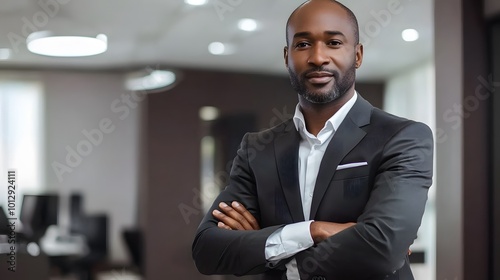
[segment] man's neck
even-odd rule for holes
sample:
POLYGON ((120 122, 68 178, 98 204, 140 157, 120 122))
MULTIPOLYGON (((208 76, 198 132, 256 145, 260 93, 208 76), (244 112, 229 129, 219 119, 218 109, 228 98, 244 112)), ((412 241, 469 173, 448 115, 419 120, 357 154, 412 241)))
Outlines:
POLYGON ((304 116, 307 131, 313 135, 317 136, 328 120, 347 102, 353 97, 354 93, 354 89, 350 90, 340 98, 336 100, 326 104, 318 104, 312 103, 306 100, 299 95, 299 102, 302 113, 304 116))

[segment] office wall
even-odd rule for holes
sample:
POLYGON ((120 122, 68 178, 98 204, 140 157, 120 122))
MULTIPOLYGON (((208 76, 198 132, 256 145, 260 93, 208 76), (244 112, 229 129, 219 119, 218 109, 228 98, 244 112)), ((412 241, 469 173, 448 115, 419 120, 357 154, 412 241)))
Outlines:
MULTIPOLYGON (((492 184, 493 188, 491 193, 492 200, 493 216, 491 220, 492 224, 493 246, 493 250, 492 254, 493 258, 492 262, 494 279, 500 279, 500 171, 500 147, 494 143, 500 143, 500 110, 494 108, 500 108, 500 99, 498 95, 500 91, 500 82, 494 82, 492 86, 493 92, 498 93, 493 96, 492 109, 492 119, 491 123, 492 133, 491 140, 493 153, 493 157, 491 169, 493 170, 492 184)), ((500 19, 492 24, 490 32, 490 56, 491 54, 490 68, 492 72, 493 81, 500 81, 500 19)))
POLYGON ((485 97, 491 84, 486 80, 488 76, 487 63, 486 33, 483 2, 470 0, 444 0, 435 2, 435 24, 436 92, 436 119, 438 130, 436 153, 437 171, 436 208, 437 218, 437 279, 491 279, 491 267, 490 258, 491 242, 489 228, 490 211, 489 194, 491 173, 489 168, 490 160, 489 139, 490 135, 489 120, 491 99, 485 97))
MULTIPOLYGON (((297 99, 296 95, 291 88, 287 77, 225 72, 185 70, 183 74, 184 78, 176 87, 167 92, 149 95, 147 115, 148 175, 147 204, 139 209, 147 211, 146 242, 146 276, 148 280, 165 279, 217 279, 202 276, 197 271, 191 258, 191 247, 195 231, 203 215, 199 192, 200 182, 200 144, 202 133, 202 123, 198 115, 199 107, 211 105, 219 108, 221 115, 231 115, 244 113, 253 114, 257 117, 257 129, 267 128, 293 115, 297 99)), ((383 84, 359 84, 357 87, 364 97, 378 106, 382 106, 383 84)), ((218 174, 222 180, 227 174, 218 174)))
POLYGON ((409 68, 395 75, 388 80, 386 86, 384 104, 383 109, 391 113, 425 123, 434 129, 435 125, 435 71, 433 61, 429 60, 409 68))
MULTIPOLYGON (((464 63, 463 76, 463 99, 462 104, 467 115, 464 114, 464 160, 463 165, 464 187, 464 245, 465 253, 464 279, 488 279, 492 277, 492 266, 490 259, 492 246, 490 229, 491 207, 490 201, 491 177, 490 165, 492 153, 490 143, 491 98, 482 98, 487 95, 491 96, 491 91, 481 82, 491 74, 488 70, 488 62, 492 58, 488 57, 486 21, 483 14, 484 8, 482 1, 464 0, 461 5, 464 13, 463 30, 463 45, 464 49, 463 58, 464 63)), ((488 86, 492 82, 486 82, 488 86)))
POLYGON ((496 16, 500 14, 500 1, 496 0, 484 0, 484 12, 486 16, 491 17, 496 16))
POLYGON ((123 89, 121 73, 93 71, 89 72, 67 71, 37 71, 36 74, 44 86, 45 96, 45 148, 45 161, 46 182, 44 186, 47 190, 65 193, 76 191, 84 195, 84 210, 86 214, 105 213, 109 216, 109 241, 111 261, 122 262, 129 258, 121 236, 122 229, 136 224, 137 196, 139 181, 140 160, 139 149, 141 133, 140 124, 140 117, 143 102, 126 103, 128 92, 123 89), (91 136, 93 140, 89 140, 86 134, 91 136), (56 173, 53 164, 58 166, 56 173))

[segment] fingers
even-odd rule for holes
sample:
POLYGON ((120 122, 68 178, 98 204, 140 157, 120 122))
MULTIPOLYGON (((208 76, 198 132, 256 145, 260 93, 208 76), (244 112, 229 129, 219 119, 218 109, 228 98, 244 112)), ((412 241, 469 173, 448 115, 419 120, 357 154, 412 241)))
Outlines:
POLYGON ((245 221, 244 217, 242 216, 233 209, 230 207, 226 205, 227 206, 218 205, 221 207, 221 211, 217 210, 217 209, 213 211, 213 215, 221 222, 232 229, 237 230, 243 230, 252 229, 249 223, 245 221))
POLYGON ((217 224, 219 228, 225 229, 228 230, 232 230, 232 228, 226 225, 222 222, 218 222, 218 224, 217 224))
POLYGON ((230 205, 237 211, 237 212, 241 214, 250 225, 252 229, 256 230, 260 229, 260 228, 257 221, 253 215, 241 204, 235 201, 230 205))
MULTIPOLYGON (((247 221, 246 217, 242 215, 239 211, 237 211, 232 207, 223 202, 222 201, 219 205, 220 208, 223 213, 234 220, 230 221, 226 221, 226 224, 234 229, 233 225, 239 230, 249 230, 253 229, 252 225, 247 221)), ((241 205, 239 210, 241 211, 241 205)))
POLYGON ((218 227, 227 229, 228 226, 230 229, 239 230, 255 230, 260 228, 256 220, 253 216, 244 206, 239 203, 235 202, 230 206, 223 202, 219 203, 220 211, 216 209, 211 213, 223 224, 218 224, 218 227))
POLYGON ((240 230, 244 230, 245 228, 238 221, 234 219, 222 212, 216 209, 212 211, 212 213, 214 217, 218 220, 219 220, 218 227, 228 229, 227 227, 229 227, 229 229, 240 230))

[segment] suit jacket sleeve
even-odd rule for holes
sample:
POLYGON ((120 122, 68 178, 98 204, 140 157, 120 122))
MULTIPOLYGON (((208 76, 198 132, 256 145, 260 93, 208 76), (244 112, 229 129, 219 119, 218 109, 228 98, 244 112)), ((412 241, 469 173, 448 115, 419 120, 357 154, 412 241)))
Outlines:
POLYGON ((239 201, 245 206, 260 223, 260 216, 256 190, 254 177, 250 169, 249 164, 250 160, 247 149, 248 137, 248 133, 243 139, 242 143, 233 164, 230 175, 229 184, 226 188, 215 200, 211 208, 202 221, 198 229, 192 248, 193 258, 199 271, 204 274, 232 274, 239 275, 258 274, 270 269, 270 265, 265 258, 265 245, 267 238, 274 232, 281 226, 274 226, 259 230, 242 231, 221 229, 217 227, 217 221, 211 214, 213 210, 218 208, 218 204, 223 201, 229 204, 233 201, 239 201))
POLYGON ((333 236, 311 248, 296 255, 301 279, 308 279, 313 275, 322 275, 329 279, 382 279, 386 275, 390 275, 403 266, 409 247, 415 239, 424 211, 428 190, 432 182, 433 150, 432 132, 425 124, 412 122, 396 133, 384 146, 380 165, 373 182, 372 189, 368 202, 356 225, 333 236))

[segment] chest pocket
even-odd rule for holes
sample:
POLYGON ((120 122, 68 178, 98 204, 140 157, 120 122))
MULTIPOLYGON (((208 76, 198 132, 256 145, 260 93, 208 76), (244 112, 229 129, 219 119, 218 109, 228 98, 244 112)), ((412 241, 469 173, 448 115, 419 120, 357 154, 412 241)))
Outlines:
POLYGON ((363 165, 354 167, 336 170, 333 178, 333 183, 335 187, 340 189, 338 190, 342 192, 342 197, 349 200, 362 198, 368 195, 369 189, 370 189, 368 185, 369 181, 369 165, 363 165))
POLYGON ((365 177, 369 175, 370 170, 369 165, 362 165, 364 166, 359 166, 346 168, 338 170, 336 170, 333 179, 334 181, 350 179, 365 177))

